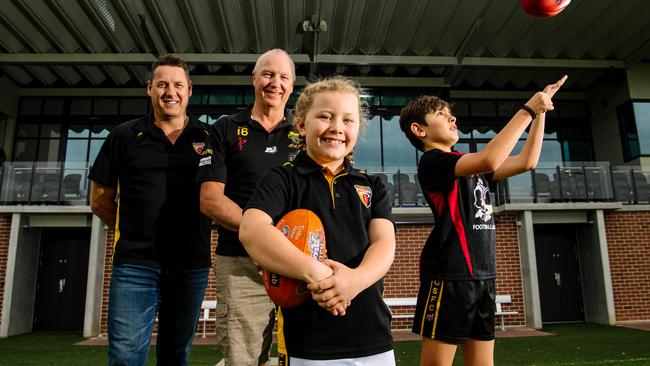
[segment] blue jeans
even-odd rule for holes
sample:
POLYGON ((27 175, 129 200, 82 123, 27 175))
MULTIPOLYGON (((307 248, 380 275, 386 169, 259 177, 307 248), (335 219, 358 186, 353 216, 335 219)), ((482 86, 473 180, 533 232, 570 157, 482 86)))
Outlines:
POLYGON ((130 265, 113 265, 109 296, 108 328, 109 348, 109 365, 139 366, 146 364, 156 313, 158 313, 158 331, 156 352, 157 356, 157 365, 187 365, 193 337, 195 333, 208 279, 208 269, 179 270, 173 271, 158 268, 130 265))

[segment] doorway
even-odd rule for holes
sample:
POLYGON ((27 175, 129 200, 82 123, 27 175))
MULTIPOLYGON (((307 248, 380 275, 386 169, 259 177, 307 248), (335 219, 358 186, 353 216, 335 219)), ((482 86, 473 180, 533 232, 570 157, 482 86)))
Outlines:
POLYGON ((542 319, 542 323, 577 322, 584 322, 584 314, 580 264, 578 253, 578 236, 574 225, 534 225, 538 281, 542 319))
POLYGON ((33 331, 82 331, 84 318, 90 236, 91 228, 43 228, 41 234, 33 325, 33 331))

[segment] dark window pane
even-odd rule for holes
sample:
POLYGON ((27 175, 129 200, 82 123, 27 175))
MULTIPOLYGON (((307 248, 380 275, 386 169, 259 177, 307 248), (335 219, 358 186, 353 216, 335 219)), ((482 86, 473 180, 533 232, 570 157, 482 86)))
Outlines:
POLYGON ((147 113, 147 104, 151 102, 145 98, 126 98, 121 100, 120 107, 120 115, 143 115, 147 113))
POLYGON ((95 99, 94 108, 94 115, 118 115, 118 99, 95 99))
POLYGON ((617 114, 624 155, 626 161, 639 157, 640 153, 640 147, 632 103, 627 102, 617 107, 617 114))
POLYGON ((88 98, 77 98, 71 99, 70 110, 71 115, 90 115, 92 107, 92 99, 88 98))
POLYGON ((189 104, 192 105, 204 105, 208 104, 208 99, 209 95, 206 89, 193 88, 192 95, 190 98, 189 104))
POLYGON ((294 91, 290 96, 287 102, 287 107, 289 108, 293 108, 293 107, 297 101, 299 94, 298 94, 294 91))
POLYGON ((590 141, 573 141, 563 141, 564 157, 565 161, 593 161, 593 154, 590 141))
POLYGON ((59 156, 59 152, 60 140, 56 139, 43 139, 39 141, 38 156, 36 161, 49 162, 53 162, 60 161, 59 156))
POLYGON ((15 141, 14 151, 14 155, 13 160, 16 161, 27 161, 31 162, 35 160, 37 147, 37 141, 39 141, 35 139, 31 139, 25 140, 21 139, 15 141))
POLYGON ((16 128, 16 138, 31 137, 38 137, 38 125, 36 124, 18 124, 16 128))
POLYGON ((61 125, 59 124, 45 124, 41 126, 41 130, 40 137, 49 138, 60 138, 61 136, 61 125))
POLYGON ((244 100, 243 105, 245 106, 252 105, 254 102, 255 98, 254 91, 253 89, 249 89, 244 91, 244 100))
POLYGON ((378 94, 376 90, 364 90, 362 93, 361 98, 370 106, 379 106, 381 101, 381 99, 378 94))
POLYGON ((557 118, 548 118, 548 116, 547 116, 544 135, 544 138, 554 138, 554 139, 558 137, 558 131, 560 123, 559 122, 557 118))
POLYGON ((558 137, 560 139, 587 139, 591 137, 590 131, 590 127, 587 120, 577 119, 562 118, 562 116, 559 120, 558 137))
POLYGON ((210 94, 208 103, 211 105, 237 105, 237 95, 233 94, 232 91, 228 90, 224 91, 225 90, 213 90, 210 94))
POLYGON ((562 101, 560 100, 555 103, 555 109, 558 114, 562 117, 585 117, 588 115, 587 110, 587 106, 585 102, 581 101, 562 101))
POLYGON ((20 115, 40 115, 41 111, 42 99, 26 98, 28 99, 21 99, 20 108, 20 115))
POLYGON ((492 101, 471 101, 470 103, 471 115, 474 116, 485 117, 496 116, 496 112, 495 103, 492 101))
POLYGON ((520 108, 523 103, 512 101, 499 101, 497 105, 497 110, 498 116, 503 117, 507 117, 509 118, 513 116, 520 108))
POLYGON ((468 101, 460 100, 461 101, 456 101, 453 103, 452 110, 452 114, 458 117, 463 117, 468 116, 470 115, 469 110, 469 105, 468 101))
POLYGON ((44 100, 43 110, 43 114, 50 115, 62 115, 63 113, 64 100, 61 98, 50 98, 44 100))
POLYGON ((404 106, 408 103, 410 98, 410 94, 408 94, 403 91, 395 91, 383 90, 381 97, 381 106, 404 106))

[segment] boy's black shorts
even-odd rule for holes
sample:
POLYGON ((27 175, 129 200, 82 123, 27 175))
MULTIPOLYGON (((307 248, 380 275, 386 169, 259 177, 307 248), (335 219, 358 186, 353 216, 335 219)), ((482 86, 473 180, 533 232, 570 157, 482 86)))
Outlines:
POLYGON ((470 338, 485 341, 493 340, 495 336, 495 315, 496 307, 495 302, 496 292, 494 279, 487 280, 463 280, 459 281, 441 280, 435 280, 427 282, 421 282, 417 302, 412 331, 424 337, 455 344, 462 344, 470 338))

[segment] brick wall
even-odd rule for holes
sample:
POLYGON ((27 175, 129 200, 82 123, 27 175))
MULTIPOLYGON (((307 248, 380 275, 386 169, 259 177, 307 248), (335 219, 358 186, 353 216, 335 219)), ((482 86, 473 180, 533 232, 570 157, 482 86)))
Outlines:
MULTIPOLYGON (((497 294, 510 294, 513 300, 512 304, 504 306, 504 310, 512 310, 519 311, 518 315, 506 317, 506 325, 515 326, 523 326, 525 322, 523 302, 523 292, 519 256, 515 214, 500 215, 497 225, 497 267, 498 271, 497 294)), ((394 263, 385 278, 385 297, 416 297, 419 284, 419 257, 421 249, 431 230, 431 225, 398 225, 396 237, 397 244, 394 263)), ((110 280, 110 273, 113 235, 110 231, 107 241, 104 299, 102 306, 102 312, 101 333, 105 334, 107 330, 107 324, 108 284, 110 280)), ((216 300, 216 278, 211 270, 205 298, 209 300, 216 300)), ((412 320, 408 318, 393 319, 393 330, 410 330, 412 320)), ((414 307, 401 307, 394 310, 395 314, 410 314, 414 313, 414 307)), ((214 333, 214 322, 208 322, 206 329, 206 333, 214 333)), ((215 230, 212 237, 212 248, 214 253, 217 235, 215 230)), ((213 264, 216 257, 213 253, 213 264)), ((203 330, 201 323, 199 331, 203 330)))
MULTIPOLYGON (((525 320, 523 297, 523 290, 515 214, 501 214, 498 219, 497 228, 497 294, 511 295, 513 303, 503 307, 503 311, 518 311, 519 314, 506 317, 505 322, 506 326, 525 326, 525 320)), ((431 230, 431 225, 399 225, 396 238, 397 244, 395 260, 385 279, 385 297, 413 297, 417 296, 419 281, 418 273, 419 269, 419 257, 421 249, 431 230)), ((393 319, 393 329, 400 330, 411 329, 411 319, 393 319)), ((415 307, 401 307, 394 310, 394 314, 404 314, 413 313, 415 307)))
POLYGON ((511 295, 512 299, 512 304, 503 305, 502 311, 516 311, 520 314, 505 316, 505 326, 525 326, 525 313, 523 297, 523 287, 519 247, 519 243, 516 222, 516 214, 509 213, 507 214, 501 214, 497 217, 496 234, 497 245, 496 250, 497 274, 496 289, 497 295, 511 295))
MULTIPOLYGON (((4 296, 5 280, 7 265, 9 242, 10 233, 11 227, 12 215, 1 215, 0 218, 0 314, 2 314, 2 307, 4 296)), ((1 316, 0 318, 0 324, 2 321, 1 316)))
MULTIPOLYGON (((110 280, 111 276, 113 248, 114 234, 113 230, 109 230, 107 234, 106 247, 106 254, 104 278, 103 282, 104 284, 102 299, 100 330, 100 334, 107 334, 108 328, 107 316, 108 314, 108 297, 110 280)), ((207 300, 216 300, 216 277, 213 269, 211 269, 209 275, 208 284, 206 289, 205 298, 207 300)), ((217 239, 217 234, 215 229, 212 234, 212 246, 211 250, 212 256, 212 262, 214 266, 216 260, 216 256, 215 252, 217 239)), ((206 333, 215 333, 215 326, 213 321, 206 324, 206 333)), ((198 331, 202 333, 203 324, 200 324, 198 331)), ((153 332, 157 331, 157 327, 155 327, 153 332)))
POLYGON ((108 312, 108 299, 110 280, 112 272, 112 262, 114 239, 114 230, 108 230, 106 238, 105 263, 104 276, 103 282, 102 297, 101 311, 100 328, 100 334, 107 334, 108 332, 107 320, 108 312))
POLYGON ((650 320, 650 212, 611 212, 605 214, 605 220, 609 259, 616 317, 616 321, 645 320, 650 320))

